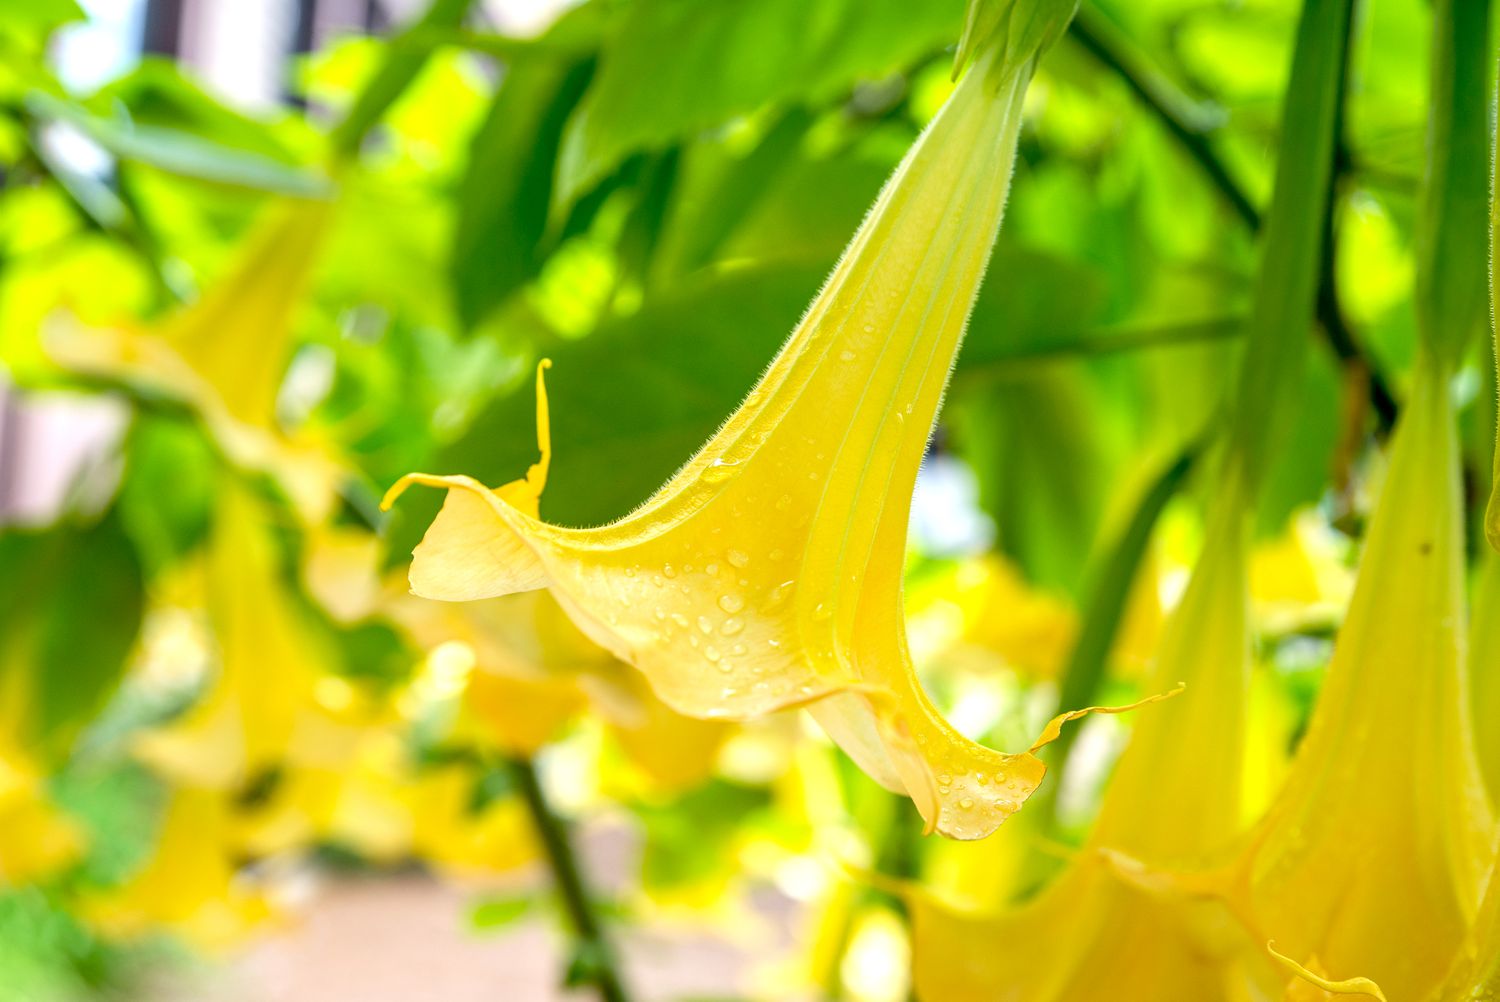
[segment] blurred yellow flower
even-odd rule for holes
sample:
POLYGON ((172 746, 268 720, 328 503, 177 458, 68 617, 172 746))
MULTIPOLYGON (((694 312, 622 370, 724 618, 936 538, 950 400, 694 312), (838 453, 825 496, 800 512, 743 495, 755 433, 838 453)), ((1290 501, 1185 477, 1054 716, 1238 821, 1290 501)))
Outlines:
POLYGON ((86 901, 81 914, 108 936, 130 938, 167 930, 202 950, 222 950, 234 945, 276 913, 269 888, 236 865, 231 803, 215 790, 179 788, 172 792, 151 857, 122 885, 86 901))
POLYGON ((235 479, 226 476, 219 491, 214 524, 207 548, 204 601, 216 648, 217 668, 199 700, 181 717, 136 739, 139 756, 177 781, 221 789, 237 788, 280 761, 298 728, 315 706, 317 684, 329 657, 296 608, 282 574, 268 505, 235 479))
POLYGON ((1032 587, 1013 564, 1000 556, 992 554, 962 562, 907 589, 906 613, 918 664, 925 660, 917 650, 916 637, 924 633, 924 620, 929 621, 942 646, 938 656, 965 658, 971 652, 998 658, 1004 666, 1032 677, 1047 678, 1055 676, 1071 648, 1077 629, 1077 611, 1064 599, 1032 587))
POLYGON ((1336 623, 1346 607, 1353 588, 1354 575, 1344 562, 1344 548, 1339 544, 1331 527, 1313 511, 1303 511, 1293 518, 1282 535, 1257 546, 1252 553, 1250 568, 1250 593, 1254 618, 1262 630, 1275 634, 1322 624, 1336 623))
POLYGON ((0 886, 25 884, 54 874, 78 861, 85 849, 85 839, 79 827, 49 800, 42 776, 20 756, 0 748, 0 886))
POLYGON ((58 364, 87 375, 137 384, 152 392, 169 394, 196 410, 229 458, 247 467, 272 473, 308 518, 316 521, 330 511, 340 473, 330 451, 311 439, 285 437, 276 416, 277 397, 289 359, 296 310, 311 275, 333 214, 332 201, 287 199, 272 204, 245 240, 229 270, 198 299, 150 330, 131 325, 97 330, 62 323, 46 337, 45 347, 58 364))
POLYGON ((524 478, 493 490, 469 478, 408 474, 388 493, 387 505, 413 482, 447 489, 447 501, 414 555, 410 581, 419 595, 461 602, 547 587, 590 638, 642 671, 668 706, 693 716, 740 719, 803 704, 863 769, 889 789, 909 795, 931 828, 961 839, 987 836, 1034 791, 1045 769, 1033 753, 1003 754, 969 741, 948 724, 924 693, 907 653, 901 594, 904 546, 914 480, 1005 206, 1029 69, 1003 63, 989 46, 893 175, 802 322, 741 406, 685 467, 635 512, 603 528, 571 529, 540 522, 537 511, 548 461, 545 406, 538 406, 542 457, 524 478))

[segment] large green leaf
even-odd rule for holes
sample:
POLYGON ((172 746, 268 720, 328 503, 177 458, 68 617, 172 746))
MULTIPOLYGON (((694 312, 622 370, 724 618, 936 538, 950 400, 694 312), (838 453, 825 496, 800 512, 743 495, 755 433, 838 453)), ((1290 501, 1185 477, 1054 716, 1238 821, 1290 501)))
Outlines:
MULTIPOLYGON (((4 637, 4 649, 0 653, 0 690, 23 701, 18 715, 25 730, 20 739, 56 752, 77 729, 93 716, 116 685, 139 628, 143 599, 141 567, 117 517, 112 513, 92 526, 61 525, 45 531, 11 531, 0 535, 0 577, 7 598, 0 606, 0 637, 4 637)), ((8 717, 18 708, 7 706, 3 715, 8 717)))
POLYGON ((564 61, 534 58, 512 64, 472 142, 468 164, 458 191, 459 210, 450 264, 457 312, 466 325, 475 326, 519 287, 537 273, 543 258, 541 247, 547 228, 553 176, 564 124, 583 93, 594 66, 589 58, 564 61))
POLYGON ((643 0, 630 6, 606 44, 599 74, 566 134, 559 178, 558 200, 566 205, 613 170, 629 153, 663 146, 770 103, 793 100, 823 100, 861 78, 880 77, 957 40, 962 18, 962 0, 842 0, 813 4, 798 0, 643 0))
POLYGON ((39 117, 69 124, 118 157, 146 164, 179 176, 257 190, 304 197, 326 194, 331 189, 327 180, 315 174, 269 157, 225 146, 186 131, 136 123, 124 117, 110 119, 92 115, 77 105, 36 91, 27 97, 28 110, 39 117))

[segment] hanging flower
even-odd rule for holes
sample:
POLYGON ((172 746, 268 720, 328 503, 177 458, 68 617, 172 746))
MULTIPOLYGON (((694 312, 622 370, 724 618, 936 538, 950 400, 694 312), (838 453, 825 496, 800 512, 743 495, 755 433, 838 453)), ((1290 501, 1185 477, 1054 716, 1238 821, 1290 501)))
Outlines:
MULTIPOLYGON (((930 430, 1003 214, 1032 59, 1040 43, 1012 36, 1009 53, 986 24, 976 62, 894 173, 805 317, 741 406, 699 452, 639 509, 606 527, 573 530, 538 520, 548 461, 545 398, 538 393, 542 458, 523 478, 493 490, 465 476, 407 475, 390 491, 387 505, 414 482, 448 490, 445 504, 414 555, 410 582, 420 596, 463 602, 547 587, 587 636, 642 671, 665 703, 690 716, 739 719, 803 705, 866 771, 889 789, 909 795, 931 828, 958 838, 983 838, 1014 812, 1039 784, 1044 768, 1033 752, 1003 755, 955 732, 923 692, 905 645, 901 585, 910 498, 930 430)), ((1045 3, 1052 17, 1071 5, 1045 3)))
POLYGON ((282 577, 267 504, 230 476, 218 491, 218 506, 206 556, 205 609, 216 647, 217 669, 202 696, 182 717, 136 738, 136 752, 152 765, 177 781, 224 790, 237 788, 281 761, 298 730, 317 709, 318 687, 328 655, 301 616, 282 577))
POLYGON ((1450 965, 1473 919, 1493 856, 1494 827, 1476 756, 1467 697, 1463 537, 1458 442, 1446 368, 1424 357, 1394 441, 1382 496, 1371 523, 1356 588, 1309 731, 1281 793, 1242 863, 1254 923, 1293 959, 1370 976, 1395 999, 1422 998, 1450 965))
POLYGON ((277 397, 290 353, 295 312, 313 269, 333 216, 333 202, 289 199, 271 205, 241 246, 227 273, 197 300, 148 330, 133 325, 103 330, 64 325, 49 333, 45 347, 60 365, 89 376, 122 381, 178 400, 195 410, 229 458, 248 468, 272 473, 305 515, 314 521, 329 513, 340 473, 330 451, 317 441, 284 435, 276 416, 277 397))

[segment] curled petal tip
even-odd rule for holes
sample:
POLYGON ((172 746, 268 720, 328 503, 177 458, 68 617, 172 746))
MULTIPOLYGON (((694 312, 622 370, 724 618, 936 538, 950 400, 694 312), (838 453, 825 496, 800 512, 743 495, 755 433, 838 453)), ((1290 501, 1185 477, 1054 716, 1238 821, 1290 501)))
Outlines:
POLYGON ((1326 992, 1343 995, 1354 995, 1377 999, 1381 1002, 1388 1002, 1379 985, 1372 980, 1364 977, 1357 977, 1339 980, 1331 980, 1315 973, 1275 949, 1274 941, 1267 941, 1266 950, 1275 961, 1297 977, 1310 983, 1326 992))
POLYGON ((1034 754, 1060 737, 1062 725, 1094 713, 1116 714, 1125 712, 1174 697, 1187 687, 1179 682, 1173 689, 1147 697, 1129 704, 1118 706, 1092 706, 1065 712, 1058 715, 1049 721, 1036 741, 1028 751, 1034 754))

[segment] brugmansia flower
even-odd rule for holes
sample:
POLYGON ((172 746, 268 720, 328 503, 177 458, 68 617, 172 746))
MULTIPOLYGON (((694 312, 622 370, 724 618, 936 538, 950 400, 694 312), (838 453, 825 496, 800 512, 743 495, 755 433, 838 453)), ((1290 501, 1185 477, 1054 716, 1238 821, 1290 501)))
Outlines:
POLYGON ((539 591, 461 604, 435 602, 410 595, 403 586, 380 578, 378 540, 368 532, 322 526, 311 529, 304 572, 310 591, 345 623, 381 616, 399 627, 451 679, 445 687, 458 693, 458 709, 450 737, 479 748, 525 758, 534 755, 587 707, 592 706, 630 759, 656 788, 679 789, 695 785, 711 773, 718 747, 730 731, 727 723, 681 716, 661 702, 636 672, 582 634, 548 592, 539 591))
POLYGON ((1202 557, 1183 600, 1168 622, 1151 684, 1187 683, 1185 693, 1140 721, 1108 787, 1092 837, 1065 873, 1028 904, 999 914, 985 914, 912 887, 900 889, 912 908, 915 982, 919 997, 933 1002, 1164 999, 1224 1000, 1270 996, 1279 980, 1268 958, 1251 946, 1224 903, 1144 880, 1142 872, 1198 867, 1229 849, 1242 827, 1243 708, 1249 665, 1247 574, 1249 523, 1243 486, 1230 483, 1212 520, 1202 557))
POLYGON ((180 718, 137 739, 139 755, 171 777, 198 786, 225 789, 240 787, 280 761, 297 731, 314 710, 323 663, 318 638, 310 632, 283 579, 267 504, 230 476, 218 490, 218 505, 206 559, 206 612, 216 640, 218 669, 201 699, 180 718))
POLYGON ((53 875, 78 861, 86 847, 82 831, 50 800, 45 771, 30 739, 37 703, 29 685, 34 673, 16 657, 14 647, 0 653, 0 886, 24 884, 53 875))
POLYGON ((1371 977, 1394 999, 1421 998, 1447 970, 1470 924, 1493 856, 1494 829, 1477 762, 1468 711, 1465 642, 1463 527, 1457 434, 1445 366, 1424 358, 1393 445, 1383 492, 1370 527, 1356 588, 1307 737, 1244 865, 1256 922, 1289 957, 1371 977))
POLYGON ((418 595, 458 602, 547 587, 587 636, 642 671, 667 705, 692 716, 741 719, 803 704, 866 771, 891 790, 910 795, 930 827, 960 839, 989 835, 1036 788, 1044 769, 1033 753, 1002 754, 965 739, 946 722, 922 691, 906 648, 900 587, 910 499, 925 445, 1003 214, 1033 54, 1018 35, 1003 59, 993 39, 894 173, 805 317, 741 406, 699 452, 640 508, 610 525, 582 530, 551 525, 537 518, 548 458, 543 408, 543 458, 523 478, 493 490, 465 476, 408 475, 391 490, 387 504, 413 482, 448 489, 445 504, 414 555, 410 581, 418 595))
POLYGON ((89 376, 120 380, 178 399, 198 413, 226 453, 239 464, 273 473, 309 519, 327 514, 339 473, 330 456, 314 442, 289 440, 280 431, 276 416, 277 395, 290 352, 295 310, 311 274, 333 214, 333 203, 319 200, 285 200, 272 205, 246 239, 226 274, 195 302, 177 311, 156 327, 89 330, 66 327, 51 332, 46 347, 59 364, 89 376))
POLYGON ((547 592, 535 592, 455 606, 403 595, 389 603, 391 615, 420 645, 461 658, 459 708, 452 735, 478 747, 522 757, 534 756, 586 707, 591 705, 631 760, 659 787, 678 790, 699 783, 711 773, 717 748, 730 731, 726 722, 685 717, 663 704, 633 670, 583 635, 547 592))
POLYGON ((80 859, 85 846, 83 835, 76 825, 49 800, 42 776, 21 756, 0 751, 0 886, 24 884, 55 874, 80 859))
POLYGON ((152 856, 123 885, 84 903, 83 916, 111 937, 138 937, 157 930, 170 931, 198 948, 213 950, 231 947, 277 911, 266 886, 240 869, 234 857, 232 805, 215 791, 180 788, 171 793, 152 856))

